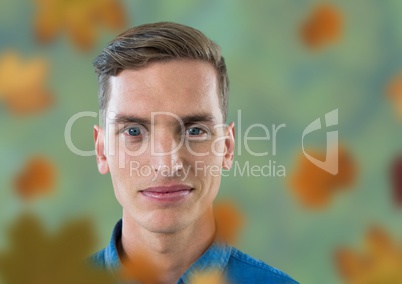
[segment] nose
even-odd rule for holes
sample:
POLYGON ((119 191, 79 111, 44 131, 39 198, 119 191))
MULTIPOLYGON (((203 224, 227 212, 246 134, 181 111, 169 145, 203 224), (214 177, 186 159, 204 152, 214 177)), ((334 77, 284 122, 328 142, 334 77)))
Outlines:
POLYGON ((162 130, 158 131, 154 131, 151 137, 151 146, 150 165, 154 170, 156 172, 162 172, 168 176, 173 176, 178 174, 183 168, 183 164, 180 153, 184 142, 180 136, 172 134, 167 130, 162 130))

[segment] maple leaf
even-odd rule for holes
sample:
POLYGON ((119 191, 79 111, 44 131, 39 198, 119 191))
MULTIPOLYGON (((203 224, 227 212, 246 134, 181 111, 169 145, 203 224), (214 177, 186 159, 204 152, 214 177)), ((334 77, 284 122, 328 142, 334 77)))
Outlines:
POLYGON ((189 283, 192 284, 207 284, 205 283, 212 284, 228 284, 224 276, 223 276, 221 271, 217 270, 208 270, 204 271, 198 271, 193 274, 190 279, 189 283))
POLYGON ((402 283, 402 251, 400 247, 394 243, 386 232, 379 227, 372 227, 367 233, 364 245, 364 251, 359 253, 347 248, 339 248, 335 254, 335 262, 342 277, 347 283, 354 284, 395 284, 402 283))
POLYGON ((60 32, 65 31, 69 36, 77 47, 83 50, 88 50, 93 46, 98 34, 100 26, 105 26, 115 30, 123 27, 126 21, 122 4, 117 0, 36 0, 38 13, 36 14, 35 27, 36 34, 39 41, 45 43, 54 39, 60 32))
POLYGON ((303 43, 311 49, 316 50, 323 47, 325 45, 337 41, 341 37, 342 31, 342 17, 340 11, 335 7, 329 4, 318 4, 315 8, 305 23, 302 24, 300 31, 300 36, 303 43))
POLYGON ((398 74, 391 79, 386 88, 386 93, 388 97, 394 105, 397 113, 398 118, 402 118, 402 74, 398 74))
POLYGON ((47 73, 48 64, 44 59, 36 58, 24 62, 17 53, 10 51, 4 54, 0 59, 0 100, 13 112, 19 115, 30 114, 41 111, 50 106, 53 102, 53 98, 44 85, 47 73))
POLYGON ((16 176, 14 183, 16 191, 19 196, 25 200, 28 200, 38 196, 50 193, 55 187, 56 179, 56 169, 55 165, 46 158, 41 156, 36 156, 29 159, 21 173, 16 176))
POLYGON ((8 284, 69 284, 73 283, 78 284, 96 283, 101 284, 110 284, 115 283, 111 275, 103 271, 97 270, 89 266, 84 260, 92 250, 92 247, 95 241, 91 224, 88 220, 81 220, 73 222, 63 226, 61 230, 55 235, 51 235, 46 233, 40 221, 36 218, 28 214, 23 214, 16 222, 8 233, 9 244, 7 252, 0 252, 0 275, 3 281, 8 284))
MULTIPOLYGON (((295 171, 289 178, 292 191, 296 196, 303 206, 313 209, 321 208, 329 204, 330 201, 334 194, 344 188, 351 186, 356 177, 356 167, 349 153, 342 147, 338 147, 338 173, 333 175, 318 167, 310 161, 302 154, 300 154, 295 171)), ((313 154, 313 151, 307 151, 320 160, 325 160, 325 155, 318 153, 313 154)))
POLYGON ((236 207, 234 203, 229 201, 219 201, 214 207, 214 213, 216 224, 216 238, 230 244, 234 244, 239 233, 244 224, 244 218, 240 210, 236 207))

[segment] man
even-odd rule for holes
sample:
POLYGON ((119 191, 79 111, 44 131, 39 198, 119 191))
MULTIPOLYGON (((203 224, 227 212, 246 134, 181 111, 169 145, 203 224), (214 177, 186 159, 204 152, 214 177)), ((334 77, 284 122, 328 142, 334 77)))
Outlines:
POLYGON ((92 256, 91 260, 96 264, 112 271, 120 268, 122 259, 134 260, 139 252, 146 253, 158 268, 157 283, 188 283, 193 272, 211 269, 219 270, 232 283, 297 283, 286 274, 255 259, 226 244, 216 241, 215 236, 216 231, 212 205, 219 189, 221 178, 221 169, 228 170, 232 167, 234 151, 234 123, 226 124, 229 84, 225 63, 218 46, 199 31, 179 24, 163 22, 135 27, 116 37, 102 52, 94 62, 99 82, 99 104, 103 127, 95 126, 94 135, 98 169, 101 174, 110 173, 116 197, 123 209, 122 219, 116 225, 109 246, 92 256))

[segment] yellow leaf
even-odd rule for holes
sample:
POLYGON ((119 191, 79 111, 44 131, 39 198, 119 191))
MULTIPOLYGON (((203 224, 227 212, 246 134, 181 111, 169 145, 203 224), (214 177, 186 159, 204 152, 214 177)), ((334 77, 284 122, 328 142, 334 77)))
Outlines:
POLYGON ((204 271, 199 271, 195 273, 194 274, 190 279, 190 284, 228 284, 223 276, 221 271, 217 270, 208 270, 204 271))
POLYGON ((355 252, 349 249, 339 249, 336 253, 336 264, 341 275, 346 283, 357 284, 395 284, 402 283, 402 252, 400 247, 393 242, 388 234, 382 229, 378 227, 373 227, 367 232, 364 249, 361 253, 355 252))
POLYGON ((73 42, 75 46, 82 50, 88 50, 93 47, 101 27, 105 26, 114 30, 122 28, 126 21, 123 6, 119 0, 39 0, 37 3, 37 13, 35 23, 35 32, 37 37, 40 42, 48 42, 54 38, 59 32, 66 32, 73 42))
POLYGON ((0 275, 4 283, 11 284, 84 284, 92 283, 103 284, 111 284, 115 283, 114 278, 105 272, 97 270, 89 266, 84 260, 92 249, 95 240, 92 230, 91 223, 87 220, 79 220, 66 225, 55 235, 51 235, 46 232, 38 219, 30 215, 26 214, 19 218, 8 233, 9 242, 8 251, 0 253, 0 275))
POLYGON ((0 99, 10 110, 16 114, 21 115, 31 114, 37 112, 42 111, 53 104, 53 97, 44 85, 45 83, 48 67, 47 63, 44 59, 35 58, 25 63, 15 52, 7 52, 0 59, 0 99))

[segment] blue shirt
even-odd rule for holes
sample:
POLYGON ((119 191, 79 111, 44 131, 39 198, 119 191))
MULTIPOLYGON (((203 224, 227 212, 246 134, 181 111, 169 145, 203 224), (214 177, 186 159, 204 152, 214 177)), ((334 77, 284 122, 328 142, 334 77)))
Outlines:
MULTIPOLYGON (((208 269, 217 269, 223 272, 227 280, 232 284, 241 284, 245 283, 262 284, 296 284, 298 283, 283 272, 260 261, 226 244, 214 242, 204 253, 178 280, 177 284, 189 284, 190 279, 194 273, 208 269)), ((90 262, 97 266, 112 272, 117 270, 121 265, 116 244, 121 239, 122 229, 122 219, 115 226, 109 245, 105 248, 90 257, 90 262)))

